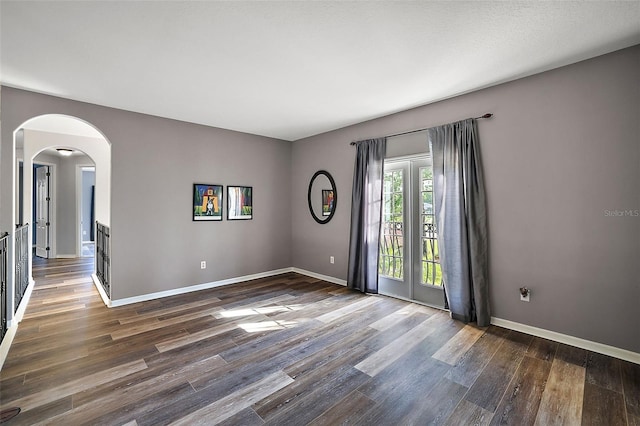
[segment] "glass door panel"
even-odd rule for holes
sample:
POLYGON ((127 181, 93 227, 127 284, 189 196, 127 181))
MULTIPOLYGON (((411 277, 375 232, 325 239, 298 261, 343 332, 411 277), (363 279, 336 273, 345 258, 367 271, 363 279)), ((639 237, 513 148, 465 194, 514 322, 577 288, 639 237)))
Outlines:
POLYGON ((413 218, 414 222, 419 224, 420 231, 414 235, 416 246, 421 248, 414 261, 415 278, 412 282, 413 299, 433 306, 444 307, 442 272, 439 260, 439 255, 434 207, 433 202, 433 177, 430 159, 414 160, 411 169, 414 186, 417 190, 413 197, 418 200, 419 207, 415 209, 413 218))
POLYGON ((411 271, 410 252, 411 238, 405 238, 411 235, 411 226, 407 221, 410 201, 406 195, 409 185, 408 179, 409 173, 409 165, 405 162, 400 163, 385 163, 385 168, 383 180, 383 200, 379 255, 379 293, 404 298, 411 298, 411 285, 410 281, 411 271))

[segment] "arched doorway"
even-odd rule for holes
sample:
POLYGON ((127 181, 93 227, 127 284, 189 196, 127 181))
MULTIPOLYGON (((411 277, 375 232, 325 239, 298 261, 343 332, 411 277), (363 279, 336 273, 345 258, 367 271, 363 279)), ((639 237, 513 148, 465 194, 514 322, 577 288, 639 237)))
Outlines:
MULTIPOLYGON (((110 189, 111 173, 111 145, 105 136, 94 126, 76 117, 54 114, 49 114, 32 118, 26 121, 14 131, 14 166, 18 167, 22 158, 22 178, 15 173, 16 182, 22 180, 22 188, 14 183, 16 195, 14 199, 14 223, 21 224, 27 218, 33 218, 34 206, 34 175, 32 171, 37 159, 43 156, 59 156, 63 153, 71 154, 70 158, 75 157, 77 161, 66 162, 67 168, 67 177, 73 184, 69 191, 75 195, 69 198, 74 200, 66 210, 73 219, 66 221, 65 225, 72 237, 67 239, 66 247, 62 250, 56 245, 51 244, 47 245, 52 255, 57 257, 82 256, 82 219, 78 218, 81 213, 78 197, 79 180, 84 167, 92 167, 94 171, 95 198, 91 229, 95 229, 95 221, 109 228, 111 197, 110 189)), ((33 253, 30 248, 26 268, 32 288, 33 253)), ((58 236, 62 222, 54 216, 54 222, 47 221, 54 231, 54 237, 58 236)), ((20 303, 15 314, 17 321, 22 317, 26 303, 20 303)), ((110 305, 109 297, 100 286, 97 286, 105 304, 110 305)), ((34 226, 28 226, 28 240, 31 244, 34 240, 34 226)), ((57 175, 57 187, 65 186, 57 175)))
MULTIPOLYGON (((111 144, 103 133, 93 125, 77 117, 57 114, 44 114, 27 119, 13 129, 11 164, 11 178, 12 196, 5 205, 10 205, 4 225, 13 229, 2 240, 3 277, 6 281, 5 291, 1 294, 3 339, 0 344, 0 366, 3 364, 19 323, 22 318, 34 285, 32 269, 33 263, 32 243, 33 239, 33 228, 25 223, 32 223, 33 201, 33 162, 39 154, 55 148, 68 149, 86 154, 95 169, 95 220, 101 223, 101 229, 109 229, 111 218, 111 144), (16 249, 17 245, 22 249, 19 253, 16 249)), ((108 293, 103 290, 97 281, 97 274, 93 273, 92 277, 105 304, 110 305, 108 293)), ((101 272, 110 278, 110 267, 105 270, 103 262, 101 272)))
MULTIPOLYGON (((44 150, 37 154, 32 161, 33 166, 32 215, 27 218, 24 213, 24 189, 19 191, 18 204, 18 224, 30 223, 35 249, 35 256, 44 259, 94 257, 94 251, 90 249, 95 241, 95 163, 91 157, 81 151, 68 148, 57 147, 44 150)), ((22 172, 18 177, 19 181, 18 188, 23 187, 24 165, 20 157, 19 162, 22 172)))

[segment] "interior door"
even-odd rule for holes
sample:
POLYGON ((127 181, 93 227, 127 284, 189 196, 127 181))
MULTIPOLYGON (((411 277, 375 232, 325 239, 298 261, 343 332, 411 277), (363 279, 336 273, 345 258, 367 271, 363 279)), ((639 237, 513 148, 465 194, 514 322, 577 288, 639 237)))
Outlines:
POLYGON ((430 159, 426 157, 385 161, 383 189, 382 223, 380 236, 379 275, 379 293, 386 295, 416 301, 437 307, 444 307, 444 296, 434 215, 433 198, 432 169, 430 159))
POLYGON ((40 166, 36 169, 35 176, 35 204, 34 208, 35 212, 36 242, 36 256, 44 258, 49 258, 49 229, 50 225, 49 218, 50 206, 49 186, 50 172, 50 166, 40 166))

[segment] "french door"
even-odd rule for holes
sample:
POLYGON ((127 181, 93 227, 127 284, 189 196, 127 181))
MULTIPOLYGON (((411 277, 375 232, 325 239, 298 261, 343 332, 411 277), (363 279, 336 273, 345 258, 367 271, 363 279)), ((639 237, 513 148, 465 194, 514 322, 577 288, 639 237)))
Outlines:
POLYGON ((379 292, 386 295, 419 302, 438 307, 444 307, 444 297, 442 275, 440 264, 433 204, 433 183, 431 161, 427 156, 400 160, 386 160, 384 167, 383 199, 379 257, 379 292))

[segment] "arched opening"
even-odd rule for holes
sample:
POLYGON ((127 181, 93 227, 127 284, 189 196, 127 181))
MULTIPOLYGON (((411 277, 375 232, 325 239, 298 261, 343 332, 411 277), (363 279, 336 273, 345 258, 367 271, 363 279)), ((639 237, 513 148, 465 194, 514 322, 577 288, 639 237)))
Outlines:
MULTIPOLYGON (((111 145, 104 135, 94 126, 76 117, 54 114, 49 114, 32 118, 21 124, 14 132, 14 184, 13 211, 17 230, 21 225, 29 245, 28 258, 23 267, 28 273, 29 287, 33 287, 33 264, 34 256, 44 259, 67 258, 78 258, 94 254, 85 247, 95 240, 96 221, 109 228, 110 224, 111 196, 110 190, 111 172, 111 145)), ((21 319, 26 303, 20 303, 13 311, 17 320, 21 319)), ((105 304, 110 305, 109 296, 97 285, 105 304)), ((13 290, 17 291, 17 277, 13 277, 13 290)), ((19 253, 13 247, 17 265, 19 253)))
POLYGON ((33 239, 32 244, 35 248, 34 255, 39 258, 44 259, 94 257, 94 251, 90 250, 95 240, 95 199, 97 194, 95 188, 95 161, 82 151, 56 147, 43 150, 35 156, 32 162, 32 216, 24 216, 24 161, 18 158, 19 166, 23 171, 18 173, 18 188, 23 187, 22 192, 19 188, 17 224, 30 223, 33 239))

